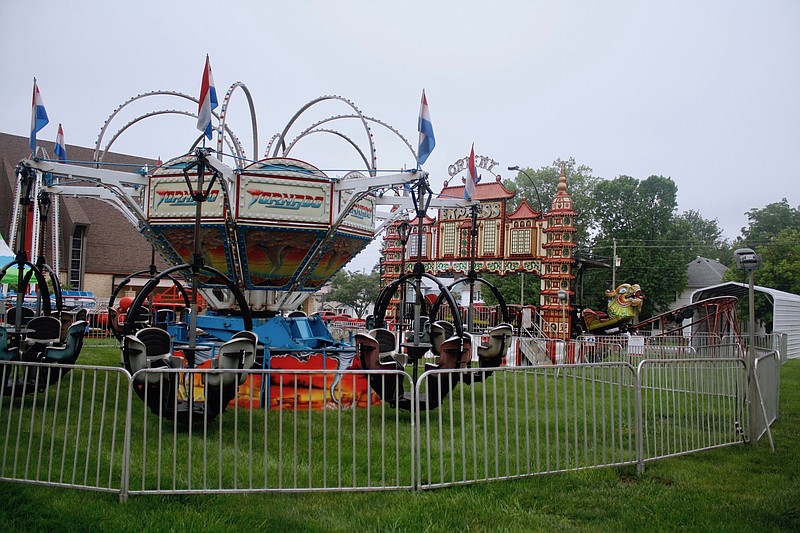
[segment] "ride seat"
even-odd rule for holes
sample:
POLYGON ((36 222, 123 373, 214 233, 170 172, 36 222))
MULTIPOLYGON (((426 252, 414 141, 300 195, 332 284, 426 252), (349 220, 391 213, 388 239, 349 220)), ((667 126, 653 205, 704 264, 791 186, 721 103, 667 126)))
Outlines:
POLYGON ((42 344, 46 345, 59 343, 61 339, 61 324, 60 320, 52 316, 40 316, 32 319, 27 323, 26 329, 34 330, 25 337, 29 344, 42 344))
MULTIPOLYGON (((242 338, 249 340, 252 344, 252 354, 248 353, 248 357, 243 366, 246 369, 251 369, 255 364, 256 357, 258 356, 258 345, 259 341, 258 334, 252 331, 243 330, 235 333, 230 340, 242 338)), ((242 373, 239 378, 239 385, 245 382, 247 375, 242 373)))
POLYGON ((56 346, 50 346, 45 349, 44 358, 44 362, 55 362, 63 364, 73 364, 76 360, 82 348, 83 342, 88 326, 88 322, 84 320, 80 320, 75 322, 68 328, 64 345, 56 346))
POLYGON ((369 331, 368 335, 378 342, 379 350, 379 358, 381 363, 384 363, 393 361, 402 365, 404 359, 401 354, 397 352, 396 338, 393 332, 385 328, 378 328, 369 331))
POLYGON ((425 370, 450 369, 466 368, 469 363, 472 349, 471 340, 469 336, 465 334, 461 339, 455 334, 440 344, 439 360, 439 364, 425 364, 425 370))
POLYGON ((172 355, 172 339, 168 332, 158 327, 147 327, 138 331, 135 336, 147 346, 148 358, 155 358, 168 357, 172 355))
POLYGON ((507 347, 507 339, 511 337, 513 332, 512 325, 503 323, 493 328, 488 332, 489 340, 486 346, 480 345, 477 351, 481 367, 496 366, 500 366, 507 347))
POLYGON ((0 361, 8 361, 15 360, 19 358, 19 351, 17 347, 12 347, 8 345, 8 332, 5 327, 0 327, 0 361))
MULTIPOLYGON (((172 368, 175 362, 171 359, 177 359, 165 354, 153 355, 149 354, 147 344, 136 336, 132 335, 128 335, 123 338, 123 358, 127 360, 132 375, 141 370, 153 368, 172 368)), ((158 373, 145 373, 137 375, 134 379, 134 383, 141 384, 157 384, 161 382, 162 378, 162 374, 158 373)))
MULTIPOLYGON (((249 370, 253 365, 255 358, 255 347, 251 338, 239 337, 226 342, 219 348, 217 357, 212 362, 212 368, 227 369, 249 370)), ((243 383, 247 377, 247 373, 211 373, 206 376, 206 385, 214 387, 236 385, 243 383)))
POLYGON ((455 329, 452 323, 442 320, 430 324, 430 331, 429 336, 432 347, 431 351, 436 355, 439 355, 441 351, 441 346, 443 342, 451 337, 455 334, 455 329))

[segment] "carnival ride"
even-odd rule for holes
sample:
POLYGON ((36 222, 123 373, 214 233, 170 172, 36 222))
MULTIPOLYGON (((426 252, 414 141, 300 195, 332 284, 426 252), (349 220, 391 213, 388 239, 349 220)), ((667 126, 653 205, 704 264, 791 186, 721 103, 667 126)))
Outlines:
MULTIPOLYGON (((241 87, 251 104, 254 152, 258 142, 253 106, 245 86, 237 81, 227 93, 219 118, 217 150, 199 146, 201 135, 188 153, 145 171, 127 172, 105 168, 102 160, 115 139, 132 124, 161 112, 146 113, 125 125, 101 151, 103 137, 112 118, 129 102, 160 93, 198 101, 181 93, 163 92, 141 94, 117 108, 105 123, 96 144, 94 161, 87 165, 33 157, 20 162, 17 168, 21 228, 14 228, 21 236, 35 195, 40 201, 40 214, 53 193, 101 199, 116 206, 171 266, 160 273, 152 266, 126 278, 113 291, 108 308, 108 326, 121 342, 122 363, 134 376, 134 390, 152 412, 186 426, 215 418, 236 396, 241 384, 248 390, 245 405, 265 407, 288 404, 268 383, 258 383, 254 376, 209 373, 188 375, 180 370, 198 368, 247 370, 256 367, 277 369, 297 367, 297 362, 322 371, 358 367, 365 359, 355 358, 356 348, 334 340, 320 317, 296 311, 306 298, 321 287, 380 232, 384 224, 375 211, 380 204, 400 208, 387 215, 387 222, 411 209, 423 214, 430 207, 463 207, 471 204, 460 198, 433 198, 426 173, 418 168, 389 172, 379 170, 370 125, 379 124, 401 139, 416 161, 416 155, 410 144, 391 126, 361 113, 350 101, 338 96, 321 97, 304 106, 270 142, 263 160, 248 160, 239 141, 226 124, 225 115, 232 92, 241 87), (367 169, 332 178, 319 168, 290 156, 298 140, 317 132, 334 133, 355 148, 367 169), (288 130, 309 107, 325 101, 345 102, 355 112, 318 121, 287 143, 288 130), (153 306, 156 288, 164 280, 172 282, 181 300, 167 320, 159 320, 153 306), (329 128, 327 123, 340 119, 357 119, 365 130, 369 150, 362 150, 352 139, 329 128), (131 279, 140 274, 150 279, 123 309, 118 299, 131 279), (232 169, 221 160, 227 157, 236 163, 232 169), (203 315, 197 302, 207 304, 203 315), (411 198, 398 193, 411 190, 411 198), (233 153, 222 152, 225 143, 233 153)), ((42 261, 32 266, 21 244, 15 262, 37 278, 44 316, 51 314, 44 272, 49 271, 54 292, 61 291, 56 274, 42 261)), ((437 343, 440 354, 466 354, 470 343, 457 320, 454 335, 437 343)), ((330 401, 372 401, 366 383, 363 391, 354 391, 351 398, 336 397, 333 386, 322 392, 322 405, 330 401)), ((416 362, 428 334, 417 310, 411 351, 416 362)), ((416 270, 403 280, 419 284, 424 273, 416 270)), ((24 326, 17 318, 16 331, 20 335, 24 326)), ((55 315, 62 314, 57 294, 55 315)), ((81 345, 73 343, 76 357, 81 345)))

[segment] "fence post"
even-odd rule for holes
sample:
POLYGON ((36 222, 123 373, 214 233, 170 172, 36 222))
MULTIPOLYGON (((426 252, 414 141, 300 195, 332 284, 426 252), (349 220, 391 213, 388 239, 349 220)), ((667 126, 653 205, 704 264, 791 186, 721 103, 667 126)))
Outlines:
POLYGON ((642 393, 641 378, 642 368, 646 360, 640 361, 636 369, 629 363, 628 368, 632 371, 634 382, 635 430, 637 473, 641 474, 645 472, 643 445, 643 434, 642 393))
POLYGON ((133 384, 131 375, 123 368, 122 373, 127 379, 127 388, 123 447, 119 501, 122 502, 127 501, 129 494, 130 466, 130 445, 132 417, 132 404, 133 384))

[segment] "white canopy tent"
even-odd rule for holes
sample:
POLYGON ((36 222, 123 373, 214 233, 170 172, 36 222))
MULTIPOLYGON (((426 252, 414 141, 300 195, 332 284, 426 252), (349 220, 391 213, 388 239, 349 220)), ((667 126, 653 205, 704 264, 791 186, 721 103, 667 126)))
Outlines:
MULTIPOLYGON (((773 331, 777 333, 785 333, 787 337, 787 353, 783 355, 784 360, 794 358, 800 358, 800 295, 760 286, 754 286, 754 291, 765 294, 772 303, 773 307, 773 331)), ((743 283, 733 282, 728 282, 699 289, 693 292, 691 296, 692 303, 712 297, 730 295, 747 299, 749 286, 743 283)))

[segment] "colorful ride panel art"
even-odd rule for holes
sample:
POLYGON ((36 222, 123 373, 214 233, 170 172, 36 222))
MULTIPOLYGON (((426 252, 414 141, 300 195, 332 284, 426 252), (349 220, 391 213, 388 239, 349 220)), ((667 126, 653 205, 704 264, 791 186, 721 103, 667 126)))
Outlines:
MULTIPOLYGON (((232 277, 235 250, 226 236, 226 222, 235 221, 236 238, 247 289, 292 290, 316 290, 368 244, 374 236, 374 204, 368 197, 362 198, 352 206, 348 214, 333 231, 331 226, 349 202, 348 192, 335 193, 333 180, 311 165, 297 160, 285 159, 266 159, 252 164, 238 172, 226 204, 224 190, 225 184, 205 185, 209 193, 202 206, 201 246, 204 264, 232 277)), ((192 256, 196 204, 189 192, 183 172, 185 160, 179 159, 166 168, 159 169, 151 178, 148 220, 161 245, 162 250, 173 264, 190 263, 192 256)), ((203 275, 200 282, 207 286, 220 284, 219 280, 203 275)), ((197 176, 188 175, 193 187, 197 187, 197 176)))
MULTIPOLYGON (((299 358, 293 355, 273 356, 270 360, 270 367, 274 370, 298 370, 302 373, 265 373, 269 381, 264 397, 269 409, 318 410, 328 408, 365 408, 370 401, 374 406, 381 401, 378 395, 370 391, 369 381, 367 375, 347 374, 338 375, 333 370, 337 369, 339 364, 337 359, 314 353, 305 358, 299 358)), ((251 409, 258 409, 262 407, 262 373, 254 373, 248 375, 243 384, 239 385, 237 395, 228 407, 233 407, 236 402, 240 408, 251 409)), ((195 401, 205 401, 202 374, 194 374, 193 385, 193 397, 195 401)), ((349 370, 356 370, 361 368, 358 358, 354 358, 349 370)), ((185 386, 180 386, 179 400, 186 400, 185 386)), ((198 368, 211 368, 209 360, 201 364, 198 368)))

